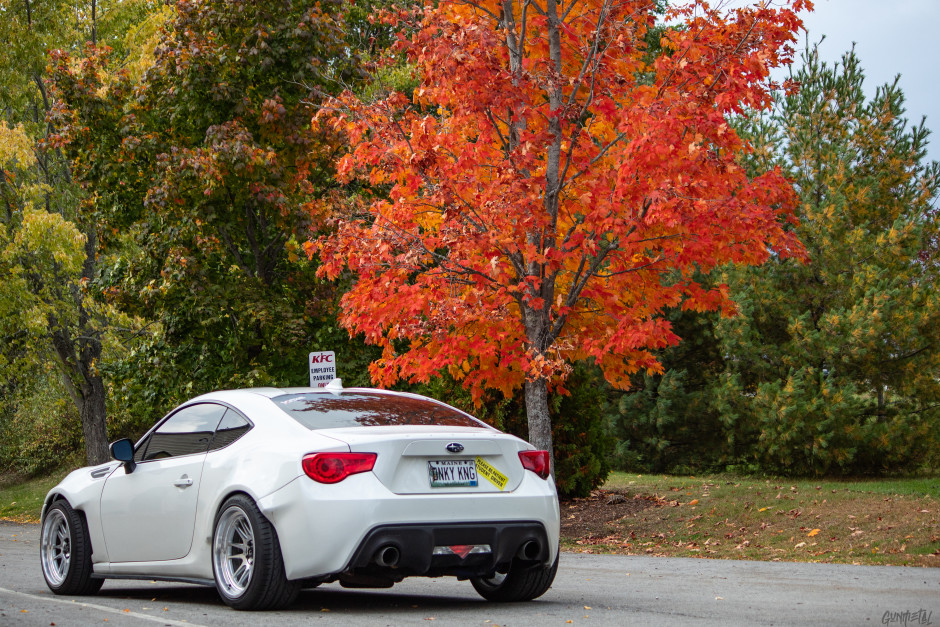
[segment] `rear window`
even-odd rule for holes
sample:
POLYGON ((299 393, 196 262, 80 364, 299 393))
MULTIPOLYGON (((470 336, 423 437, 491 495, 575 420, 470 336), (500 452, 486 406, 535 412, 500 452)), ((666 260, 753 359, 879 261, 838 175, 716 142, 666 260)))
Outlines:
POLYGON ((485 424, 450 407, 425 399, 361 392, 336 394, 328 393, 302 393, 277 396, 272 399, 282 410, 310 430, 363 426, 384 426, 419 425, 486 428, 485 424))

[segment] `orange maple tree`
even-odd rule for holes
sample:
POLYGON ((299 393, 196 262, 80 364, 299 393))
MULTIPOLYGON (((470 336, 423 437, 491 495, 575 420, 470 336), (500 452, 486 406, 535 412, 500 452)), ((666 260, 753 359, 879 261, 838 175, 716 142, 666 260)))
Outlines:
POLYGON ((738 160, 748 147, 732 125, 732 117, 770 105, 770 68, 789 62, 800 21, 797 12, 812 5, 802 0, 722 11, 700 2, 670 10, 667 18, 685 25, 663 31, 663 53, 651 59, 645 41, 656 16, 651 0, 506 0, 427 3, 400 44, 421 81, 411 98, 398 92, 368 103, 346 92, 317 115, 348 135, 351 151, 338 164, 341 181, 361 180, 372 193, 339 213, 336 233, 308 244, 308 253, 321 255, 323 274, 335 278, 347 267, 357 279, 343 300, 342 325, 385 349, 370 371, 375 383, 386 386, 400 379, 421 381, 446 370, 478 396, 487 388, 509 393, 524 385, 530 442, 551 451, 548 392, 561 384, 573 360, 595 360, 613 386, 626 387, 632 372, 661 369, 652 351, 680 341, 662 314, 670 308, 735 312, 726 287, 707 288, 696 278, 723 263, 759 264, 772 255, 804 255, 791 229, 794 190, 777 169, 749 179, 738 160))

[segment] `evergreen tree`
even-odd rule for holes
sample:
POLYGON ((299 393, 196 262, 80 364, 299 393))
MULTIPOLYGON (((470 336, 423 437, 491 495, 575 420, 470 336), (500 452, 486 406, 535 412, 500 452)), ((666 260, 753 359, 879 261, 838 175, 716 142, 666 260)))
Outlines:
POLYGON ((664 371, 660 374, 645 374, 635 377, 630 391, 620 396, 608 418, 608 428, 617 439, 613 460, 618 467, 644 472, 664 472, 688 474, 719 466, 735 459, 734 438, 726 439, 718 412, 712 400, 723 365, 715 332, 717 315, 687 311, 673 310, 669 318, 675 333, 683 339, 678 345, 662 352, 660 356, 664 371))
POLYGON ((935 243, 940 219, 935 203, 940 182, 940 165, 925 160, 928 131, 924 122, 911 126, 904 117, 904 98, 896 79, 867 100, 863 91, 864 74, 853 50, 834 66, 821 62, 817 50, 811 47, 797 76, 800 89, 781 98, 770 116, 752 125, 756 150, 748 165, 761 172, 769 162, 782 164, 802 198, 797 233, 809 253, 808 264, 787 260, 726 273, 742 315, 719 323, 716 331, 727 364, 712 401, 731 433, 753 440, 753 457, 766 469, 804 473, 873 473, 917 467, 937 445, 940 410, 940 284, 935 243))

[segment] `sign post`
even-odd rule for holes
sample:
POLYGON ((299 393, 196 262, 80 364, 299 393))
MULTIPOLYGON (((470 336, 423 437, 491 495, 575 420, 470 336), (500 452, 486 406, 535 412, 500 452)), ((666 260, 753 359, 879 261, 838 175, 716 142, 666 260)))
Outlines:
POLYGON ((326 387, 330 381, 336 378, 336 368, 335 353, 332 351, 319 351, 309 353, 310 387, 317 388, 326 387))

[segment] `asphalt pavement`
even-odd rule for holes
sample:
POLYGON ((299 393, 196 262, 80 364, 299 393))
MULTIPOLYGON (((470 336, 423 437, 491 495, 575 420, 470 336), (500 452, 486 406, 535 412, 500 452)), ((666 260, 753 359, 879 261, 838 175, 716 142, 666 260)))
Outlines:
POLYGON ((43 581, 38 556, 39 525, 0 524, 0 625, 53 626, 92 625, 236 626, 261 624, 271 627, 314 623, 342 625, 470 625, 491 626, 612 625, 886 625, 907 626, 940 625, 940 568, 916 568, 596 555, 563 553, 554 586, 543 597, 528 603, 506 604, 489 603, 478 596, 469 583, 447 578, 410 578, 388 590, 349 590, 332 583, 303 593, 289 610, 261 614, 233 611, 221 603, 214 589, 192 585, 138 581, 107 581, 98 595, 87 597, 53 596, 43 581))

